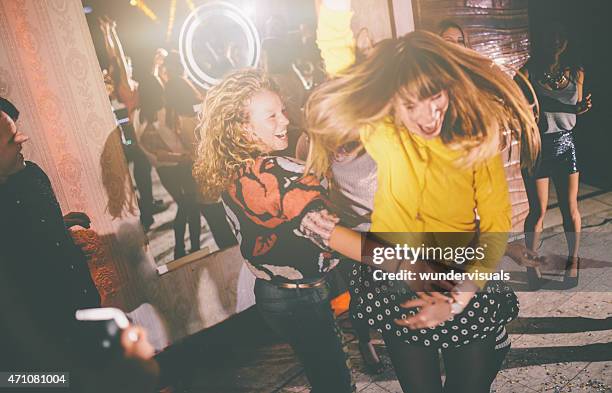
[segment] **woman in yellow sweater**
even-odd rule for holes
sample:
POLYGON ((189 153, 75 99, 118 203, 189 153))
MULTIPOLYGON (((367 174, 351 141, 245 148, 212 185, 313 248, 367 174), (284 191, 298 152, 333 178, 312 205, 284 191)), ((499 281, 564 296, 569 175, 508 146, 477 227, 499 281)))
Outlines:
MULTIPOLYGON (((394 243, 408 242, 413 245, 454 246, 473 244, 487 248, 485 260, 466 265, 468 272, 491 272, 503 254, 511 226, 509 197, 500 152, 515 137, 524 139, 524 163, 529 164, 538 152, 539 140, 532 110, 517 86, 489 60, 472 51, 447 43, 429 32, 413 32, 399 39, 381 41, 371 57, 355 65, 354 41, 350 25, 350 0, 325 0, 319 14, 318 41, 328 72, 337 76, 313 93, 306 107, 311 141, 308 168, 320 176, 328 170, 331 158, 338 148, 351 142, 360 141, 377 164, 378 188, 375 196, 371 232, 387 233, 384 237, 394 243)), ((457 286, 451 295, 453 303, 440 302, 438 296, 416 298, 415 294, 390 282, 372 281, 368 276, 361 284, 362 317, 383 333, 400 383, 405 392, 488 392, 499 366, 494 354, 496 336, 518 311, 516 296, 501 282, 467 281, 457 286), (437 348, 442 348, 447 377, 444 388, 441 383, 437 348), (399 307, 420 309, 419 314, 399 307), (488 368, 485 364, 495 364, 495 369, 488 368)))

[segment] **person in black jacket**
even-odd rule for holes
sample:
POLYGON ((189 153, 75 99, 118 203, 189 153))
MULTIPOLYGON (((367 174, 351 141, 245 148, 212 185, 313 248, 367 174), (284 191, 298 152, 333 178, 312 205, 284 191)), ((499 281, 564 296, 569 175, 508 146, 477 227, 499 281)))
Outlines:
MULTIPOLYGON (((66 227, 75 224, 89 226, 89 219, 82 213, 70 213, 64 218, 48 177, 42 169, 33 162, 25 161, 21 152, 22 146, 29 138, 19 131, 15 123, 20 113, 9 101, 0 97, 0 271, 5 281, 3 291, 4 300, 18 305, 33 325, 49 339, 66 348, 75 348, 78 338, 74 314, 76 309, 100 307, 100 297, 90 275, 86 258, 81 250, 74 243, 66 227)), ((12 324, 10 315, 3 313, 0 322, 0 328, 18 333, 12 324)), ((26 369, 34 369, 36 365, 35 355, 21 360, 26 369)), ((18 359, 8 359, 13 369, 18 359)), ((1 340, 10 341, 4 334, 1 340)))
POLYGON ((76 309, 100 307, 100 297, 90 275, 85 254, 73 241, 68 230, 73 224, 89 228, 89 218, 83 213, 71 213, 63 216, 48 177, 37 164, 25 160, 21 152, 22 146, 29 138, 18 129, 15 123, 20 113, 10 101, 0 97, 0 308, 0 370, 17 372, 38 371, 49 373, 55 371, 69 372, 70 390, 82 393, 112 392, 148 393, 155 390, 160 367, 153 358, 154 350, 143 328, 131 324, 119 334, 119 357, 100 360, 103 352, 92 353, 91 333, 74 318, 76 309))

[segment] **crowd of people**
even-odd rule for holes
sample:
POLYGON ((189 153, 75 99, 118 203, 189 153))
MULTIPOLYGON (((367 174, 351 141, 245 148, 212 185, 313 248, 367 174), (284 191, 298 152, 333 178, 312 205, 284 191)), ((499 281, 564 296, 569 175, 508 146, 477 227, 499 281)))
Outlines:
POLYGON ((154 212, 165 204, 153 200, 152 167, 156 171, 162 185, 178 207, 173 221, 174 239, 174 259, 186 256, 185 233, 189 227, 190 253, 200 250, 201 218, 203 214, 219 248, 226 248, 236 243, 225 222, 221 205, 217 202, 205 203, 200 199, 191 172, 195 141, 194 129, 197 122, 197 107, 202 101, 201 93, 186 76, 177 50, 169 52, 162 48, 156 49, 150 73, 141 77, 138 82, 133 79, 131 62, 124 52, 113 21, 106 18, 99 21, 103 34, 109 67, 104 71, 110 100, 117 115, 122 108, 125 113, 117 119, 121 127, 126 158, 133 163, 133 178, 139 197, 140 220, 146 232, 154 222, 154 212))
MULTIPOLYGON (((577 201, 579 165, 572 133, 577 116, 592 108, 590 95, 583 91, 585 70, 563 60, 568 41, 558 28, 544 36, 514 81, 491 60, 470 49, 469 37, 461 25, 446 19, 435 32, 420 31, 374 43, 364 28, 355 37, 351 28, 351 0, 321 0, 316 32, 304 24, 299 55, 281 33, 271 31, 262 44, 261 67, 233 70, 207 92, 201 91, 187 78, 178 51, 156 50, 150 73, 135 81, 112 20, 99 21, 109 62, 104 74, 109 98, 121 126, 126 157, 132 163, 142 225, 147 232, 164 204, 153 200, 152 169, 176 204, 174 257, 186 256, 185 235, 188 227, 191 253, 199 250, 202 214, 221 248, 238 243, 244 260, 255 277, 255 304, 268 325, 291 345, 304 368, 314 392, 352 392, 354 388, 339 328, 330 305, 332 281, 346 281, 351 296, 350 313, 365 363, 371 373, 380 373, 385 367, 371 342, 371 330, 381 332, 400 385, 405 392, 488 392, 511 345, 505 326, 517 317, 520 305, 512 289, 502 281, 471 280, 435 282, 374 280, 374 270, 434 271, 451 267, 435 261, 413 264, 396 259, 377 266, 364 257, 372 247, 383 244, 452 245, 488 245, 485 259, 461 268, 465 271, 494 271, 504 253, 528 269, 529 286, 536 290, 542 285, 537 253, 547 204, 549 178, 556 185, 569 249, 564 280, 568 288, 578 284, 580 223, 577 201), (501 152, 515 140, 521 143, 522 172, 531 209, 525 223, 525 246, 507 246, 512 212, 501 152), (444 362, 444 383, 438 353, 444 362)), ((4 278, 24 281, 31 269, 45 269, 44 280, 28 280, 27 288, 13 287, 15 298, 24 296, 23 318, 34 320, 69 367, 78 365, 83 353, 62 353, 63 348, 73 347, 80 334, 73 316, 75 309, 99 307, 100 299, 88 273, 85 254, 72 242, 67 229, 72 225, 89 226, 89 219, 83 212, 63 216, 47 176, 35 163, 24 161, 20 147, 29 139, 17 127, 18 110, 8 100, 0 99, 0 196, 3 222, 1 235, 4 278), (50 259, 63 262, 61 267, 40 263, 50 259), (34 238, 41 247, 27 247, 34 238), (68 282, 57 290, 56 282, 68 282)), ((134 370, 126 364, 137 362, 142 392, 153 389, 159 370, 143 329, 132 325, 122 340, 122 370, 134 370)), ((23 342, 13 342, 11 361, 30 366, 23 342)), ((18 336, 11 324, 2 324, 7 337, 18 336)))

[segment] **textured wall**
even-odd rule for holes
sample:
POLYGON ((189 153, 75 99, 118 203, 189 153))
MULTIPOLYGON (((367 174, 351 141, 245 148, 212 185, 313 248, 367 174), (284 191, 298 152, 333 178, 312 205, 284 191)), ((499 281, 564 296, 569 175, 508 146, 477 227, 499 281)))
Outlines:
POLYGON ((0 6, 0 93, 14 102, 22 112, 17 126, 32 138, 24 148, 26 158, 38 163, 49 175, 63 211, 85 211, 92 219, 92 227, 100 236, 110 263, 115 265, 118 277, 114 295, 108 299, 109 305, 116 305, 131 313, 135 320, 149 329, 155 345, 160 349, 167 343, 217 323, 253 304, 252 277, 244 273, 242 259, 237 249, 230 249, 161 276, 157 275, 136 212, 135 199, 118 135, 91 38, 79 0, 2 0, 0 6))
POLYGON ((528 58, 529 44, 528 0, 413 0, 416 28, 434 30, 439 22, 444 19, 450 18, 466 28, 472 48, 493 59, 499 64, 510 67, 516 70, 522 66, 528 58))
MULTIPOLYGON (((416 28, 435 31, 438 23, 442 20, 449 18, 463 26, 468 36, 471 47, 481 53, 491 58, 511 75, 523 65, 528 60, 529 41, 528 0, 412 0, 415 17, 416 28)), ((520 170, 520 161, 518 145, 514 145, 511 156, 506 151, 506 172, 510 189, 513 208, 513 231, 522 232, 523 223, 528 211, 528 205, 520 170)))

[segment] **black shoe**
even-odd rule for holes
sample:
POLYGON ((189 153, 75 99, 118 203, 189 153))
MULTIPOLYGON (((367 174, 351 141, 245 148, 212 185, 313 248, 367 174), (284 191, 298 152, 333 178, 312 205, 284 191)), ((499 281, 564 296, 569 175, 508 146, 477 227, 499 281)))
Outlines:
POLYGON ((186 254, 185 248, 183 247, 184 248, 175 247, 174 250, 174 258, 177 259, 185 256, 186 254))
POLYGON ((574 287, 578 286, 579 277, 580 273, 580 259, 578 256, 576 259, 575 266, 576 272, 575 276, 571 275, 571 271, 573 270, 574 266, 573 257, 569 257, 566 264, 563 282, 566 289, 574 288, 574 287))
POLYGON ((373 346, 371 342, 359 342, 358 347, 359 347, 359 351, 364 362, 366 369, 369 374, 379 374, 383 372, 385 368, 385 365, 379 357, 374 346, 373 346))
POLYGON ((527 267, 527 281, 528 289, 532 291, 536 291, 542 288, 543 282, 541 271, 537 268, 531 267, 527 267))

